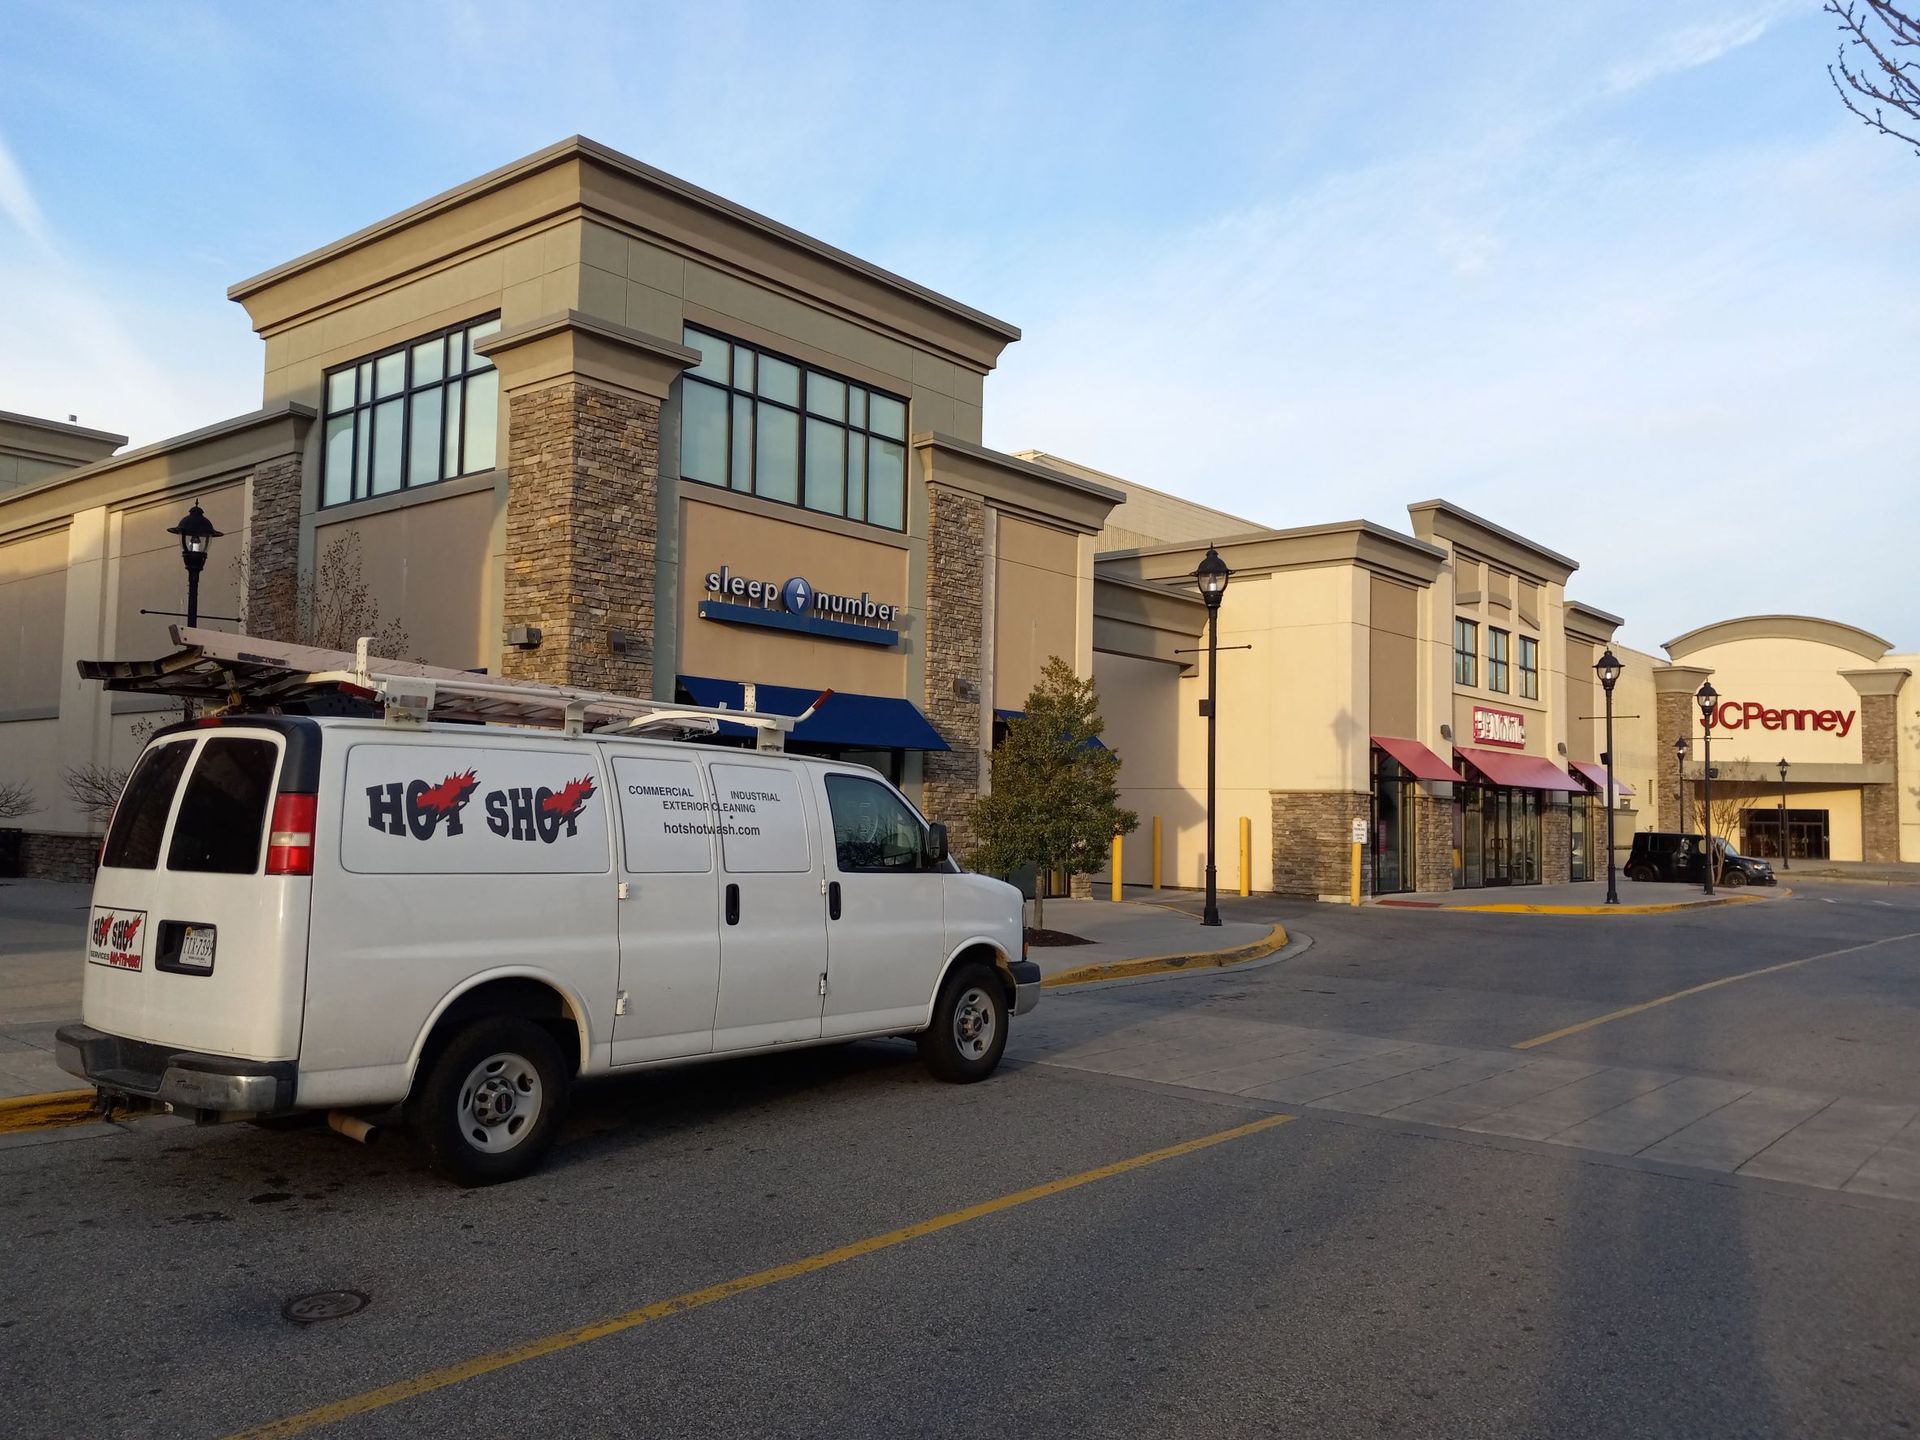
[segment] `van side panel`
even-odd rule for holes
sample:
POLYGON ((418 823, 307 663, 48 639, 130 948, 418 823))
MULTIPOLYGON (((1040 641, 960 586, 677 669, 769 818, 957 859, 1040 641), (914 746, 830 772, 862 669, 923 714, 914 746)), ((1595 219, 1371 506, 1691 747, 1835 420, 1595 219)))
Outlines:
POLYGON ((373 1103, 404 1098, 413 1051, 423 1026, 444 1000, 487 972, 544 976, 582 1008, 591 1043, 582 1068, 604 1061, 617 975, 616 904, 604 775, 596 745, 534 735, 420 733, 373 725, 329 728, 319 809, 305 1025, 300 1048, 302 1103, 373 1103))

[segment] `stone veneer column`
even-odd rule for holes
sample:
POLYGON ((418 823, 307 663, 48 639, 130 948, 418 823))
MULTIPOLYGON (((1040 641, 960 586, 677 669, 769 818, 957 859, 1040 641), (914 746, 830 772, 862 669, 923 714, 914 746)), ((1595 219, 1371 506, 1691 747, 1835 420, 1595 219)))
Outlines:
MULTIPOLYGON (((1656 793, 1653 799, 1656 829, 1671 832, 1687 828, 1679 805, 1680 765, 1674 751, 1674 740, 1690 736, 1697 723, 1696 691, 1712 674, 1709 668, 1668 665, 1654 667, 1656 722, 1656 793)), ((1697 762, 1699 746, 1690 745, 1686 758, 1697 762)))
POLYGON ((1421 792, 1414 801, 1415 846, 1414 857, 1414 889, 1420 893, 1448 892, 1453 888, 1453 818, 1455 803, 1451 798, 1440 799, 1421 792))
POLYGON ((964 814, 981 792, 980 733, 985 687, 982 675, 982 615, 986 585, 985 556, 987 508, 981 497, 932 481, 927 486, 928 538, 925 650, 925 712, 950 749, 924 755, 922 801, 927 817, 948 824, 952 850, 964 860, 973 842, 964 814))
MULTIPOLYGON (((1351 823, 1371 817, 1371 796, 1365 792, 1272 792, 1273 894, 1309 898, 1346 898, 1350 892, 1351 823)), ((1371 870, 1363 855, 1362 897, 1371 893, 1371 870)))
POLYGON ((502 671, 510 676, 642 696, 651 695, 659 461, 660 404, 651 398, 572 379, 510 394, 504 626, 537 626, 542 638, 537 648, 503 650, 502 671), (634 638, 637 653, 615 654, 609 636, 616 630, 634 638))
POLYGON ((504 647, 500 666, 504 675, 645 697, 652 693, 662 405, 674 379, 700 356, 679 343, 569 311, 500 331, 475 347, 496 363, 507 402, 508 495, 502 627, 531 626, 541 631, 533 648, 504 647), (616 653, 611 638, 616 631, 627 638, 627 652, 616 653))
POLYGON ((1860 696, 1859 724, 1861 733, 1862 760, 1865 765, 1885 767, 1889 777, 1885 782, 1864 783, 1861 788, 1862 856, 1867 863, 1896 863, 1901 859, 1898 808, 1898 696, 1901 688, 1912 673, 1905 669, 1841 671, 1860 696))
POLYGON ((1543 792, 1544 806, 1541 815, 1542 854, 1541 859, 1541 879, 1543 884, 1566 884, 1571 880, 1571 844, 1570 819, 1565 796, 1554 792, 1543 792))
POLYGON ((256 466, 251 478, 248 520, 248 549, 245 593, 242 597, 243 629, 249 635, 286 642, 295 640, 300 602, 299 551, 303 472, 300 458, 296 453, 256 466))

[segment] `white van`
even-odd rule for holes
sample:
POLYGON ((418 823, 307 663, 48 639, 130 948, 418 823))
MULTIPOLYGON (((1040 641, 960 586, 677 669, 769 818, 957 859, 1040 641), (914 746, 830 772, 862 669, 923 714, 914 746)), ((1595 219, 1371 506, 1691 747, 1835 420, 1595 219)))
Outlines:
POLYGON ((515 1178, 533 1169, 554 1137, 566 1092, 576 1078, 867 1037, 914 1035, 932 1073, 956 1083, 985 1079, 1003 1054, 1010 1019, 1036 1004, 1040 972, 1025 956, 1020 892, 949 861, 944 833, 871 769, 784 753, 500 726, 236 714, 171 727, 154 735, 130 776, 105 836, 87 940, 82 1022, 58 1032, 59 1063, 115 1100, 162 1104, 205 1121, 322 1111, 366 1114, 404 1102, 406 1119, 440 1171, 468 1186, 515 1178))

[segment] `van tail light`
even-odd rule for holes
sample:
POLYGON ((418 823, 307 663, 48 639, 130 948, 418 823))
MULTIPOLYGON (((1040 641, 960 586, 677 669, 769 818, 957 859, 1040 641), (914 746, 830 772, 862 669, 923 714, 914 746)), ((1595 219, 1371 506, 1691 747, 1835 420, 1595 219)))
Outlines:
POLYGON ((313 866, 316 796, 312 794, 281 794, 276 797, 271 819, 265 874, 311 876, 313 866))

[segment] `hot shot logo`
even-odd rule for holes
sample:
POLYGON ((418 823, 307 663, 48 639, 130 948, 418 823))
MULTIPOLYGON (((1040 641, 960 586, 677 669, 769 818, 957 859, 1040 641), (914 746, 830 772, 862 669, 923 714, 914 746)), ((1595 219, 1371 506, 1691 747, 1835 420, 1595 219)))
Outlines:
POLYGON ((596 793, 592 777, 581 777, 570 781, 558 793, 547 787, 523 786, 489 792, 485 800, 488 827, 495 835, 516 840, 551 844, 563 835, 570 837, 577 834, 577 824, 587 802, 596 793))
POLYGON ((449 776, 432 785, 423 779, 367 787, 370 827, 395 836, 410 835, 417 840, 428 840, 438 833, 443 823, 448 836, 463 834, 462 810, 480 784, 472 768, 449 776))
POLYGON ((145 917, 144 912, 123 912, 110 910, 96 910, 91 922, 89 938, 89 958, 116 968, 140 969, 142 959, 139 936, 145 917))

